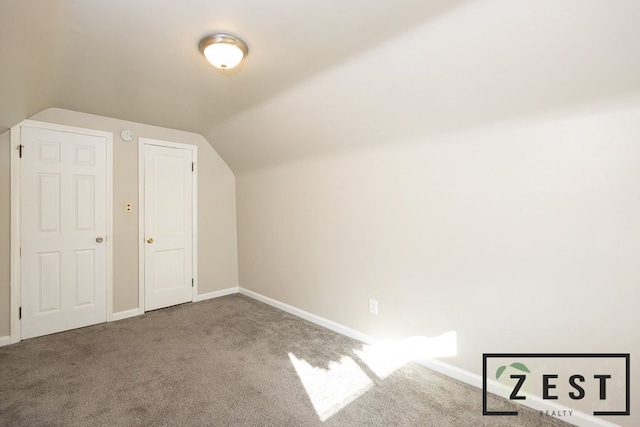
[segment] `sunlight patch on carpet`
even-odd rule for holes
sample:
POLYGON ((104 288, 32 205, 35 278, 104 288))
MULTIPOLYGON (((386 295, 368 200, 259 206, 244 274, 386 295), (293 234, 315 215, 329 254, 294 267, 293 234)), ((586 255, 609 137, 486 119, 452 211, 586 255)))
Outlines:
POLYGON ((450 331, 436 337, 429 337, 421 336, 409 337, 399 341, 381 341, 371 345, 363 345, 362 350, 354 349, 354 351, 357 355, 379 378, 384 379, 410 361, 424 360, 442 357, 451 357, 457 355, 457 339, 455 331, 450 331))
POLYGON ((294 354, 288 353, 289 357, 315 410, 321 421, 325 421, 364 393, 373 386, 373 382, 362 370, 353 359, 347 356, 342 357, 339 362, 330 362, 327 369, 310 365, 306 360, 297 358, 294 354))

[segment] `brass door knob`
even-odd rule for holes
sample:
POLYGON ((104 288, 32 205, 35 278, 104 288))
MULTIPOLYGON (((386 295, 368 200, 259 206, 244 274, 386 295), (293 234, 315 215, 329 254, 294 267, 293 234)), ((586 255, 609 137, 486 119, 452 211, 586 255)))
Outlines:
POLYGON ((149 238, 145 241, 150 244, 153 243, 154 239, 153 241, 153 238, 149 238))

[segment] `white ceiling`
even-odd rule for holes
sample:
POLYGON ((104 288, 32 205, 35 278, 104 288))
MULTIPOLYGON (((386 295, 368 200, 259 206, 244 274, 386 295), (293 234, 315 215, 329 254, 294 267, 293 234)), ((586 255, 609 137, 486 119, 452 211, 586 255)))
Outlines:
POLYGON ((0 132, 50 106, 202 133, 236 172, 339 148, 419 137, 570 105, 640 94, 640 2, 636 0, 483 0, 390 1, 354 0, 134 0, 0 0, 0 132), (240 35, 249 45, 250 53, 241 69, 225 74, 207 64, 196 47, 200 38, 218 30, 240 35))

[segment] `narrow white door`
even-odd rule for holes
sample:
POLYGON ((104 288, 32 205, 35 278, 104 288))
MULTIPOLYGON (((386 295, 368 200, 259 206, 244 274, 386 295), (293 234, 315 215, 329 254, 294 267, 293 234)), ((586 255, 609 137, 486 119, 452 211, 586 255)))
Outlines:
POLYGON ((145 258, 144 266, 145 290, 145 310, 151 310, 192 301, 193 271, 192 256, 193 229, 192 150, 144 144, 144 202, 145 258))
POLYGON ((29 338, 99 323, 106 321, 106 296, 107 254, 106 246, 107 216, 107 153, 107 138, 39 128, 23 127, 21 131, 22 156, 21 165, 21 272, 22 339, 29 338))

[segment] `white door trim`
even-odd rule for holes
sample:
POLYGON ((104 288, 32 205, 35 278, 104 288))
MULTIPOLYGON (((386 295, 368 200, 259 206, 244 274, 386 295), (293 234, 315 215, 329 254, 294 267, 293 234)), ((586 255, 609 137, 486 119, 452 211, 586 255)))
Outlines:
POLYGON ((21 232, 21 168, 18 147, 21 143, 21 131, 22 127, 40 128, 44 129, 102 137, 106 138, 107 158, 106 176, 107 192, 107 204, 106 208, 107 230, 106 242, 107 260, 106 278, 107 296, 106 315, 107 321, 113 320, 113 224, 112 220, 113 202, 113 134, 109 132, 49 123, 30 120, 25 120, 11 128, 11 145, 12 149, 11 160, 11 270, 10 274, 11 280, 10 291, 11 295, 10 314, 11 344, 21 341, 21 327, 19 315, 21 300, 20 254, 21 232))
POLYGON ((198 163, 197 156, 197 146, 195 145, 173 142, 149 138, 138 137, 138 150, 139 194, 138 198, 139 208, 138 212, 139 216, 139 224, 138 228, 139 232, 139 257, 138 261, 139 269, 139 314, 145 313, 145 219, 144 193, 145 189, 144 150, 144 145, 152 145, 164 147, 191 150, 195 170, 194 171, 192 183, 192 221, 193 227, 192 234, 192 264, 194 283, 192 290, 192 302, 197 301, 198 290, 197 249, 197 238, 198 234, 197 215, 197 167, 198 163))

